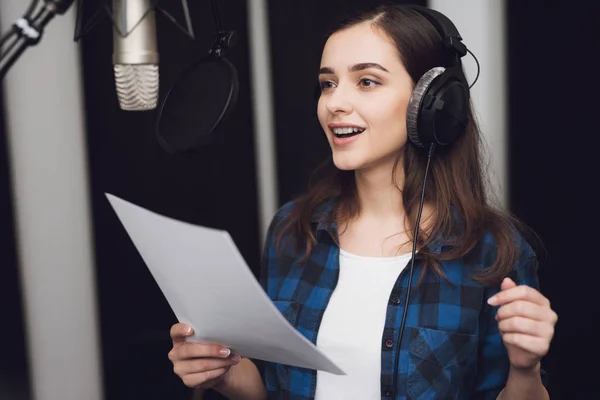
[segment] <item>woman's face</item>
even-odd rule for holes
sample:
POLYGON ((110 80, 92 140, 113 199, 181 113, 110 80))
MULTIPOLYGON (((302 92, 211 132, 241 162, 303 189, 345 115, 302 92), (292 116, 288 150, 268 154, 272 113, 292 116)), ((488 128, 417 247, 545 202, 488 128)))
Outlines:
POLYGON ((321 94, 318 104, 318 117, 332 150, 334 164, 341 170, 359 170, 391 165, 407 140, 406 118, 407 108, 412 92, 413 82, 400 59, 397 48, 387 36, 369 23, 363 23, 333 34, 327 41, 323 51, 319 76, 321 94))

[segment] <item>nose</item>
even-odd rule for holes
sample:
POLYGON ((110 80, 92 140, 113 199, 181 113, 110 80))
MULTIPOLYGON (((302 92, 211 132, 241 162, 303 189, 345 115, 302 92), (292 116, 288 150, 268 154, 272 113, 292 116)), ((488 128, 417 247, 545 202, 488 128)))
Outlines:
POLYGON ((338 87, 326 96, 326 106, 329 112, 333 114, 348 114, 352 112, 352 106, 348 94, 344 92, 343 86, 339 85, 338 87))

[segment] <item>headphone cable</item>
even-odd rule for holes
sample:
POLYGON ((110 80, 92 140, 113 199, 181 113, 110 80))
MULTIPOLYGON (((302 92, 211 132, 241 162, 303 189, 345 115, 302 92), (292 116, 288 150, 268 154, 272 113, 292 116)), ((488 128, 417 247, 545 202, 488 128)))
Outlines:
POLYGON ((473 82, 469 85, 469 89, 470 89, 474 86, 478 79, 480 74, 480 65, 478 60, 476 56, 467 48, 466 47, 466 51, 472 56, 476 63, 477 69, 477 73, 475 78, 473 82))
POLYGON ((435 149, 435 143, 431 143, 429 148, 427 161, 423 181, 420 202, 415 227, 413 241, 412 254, 408 280, 407 291, 401 323, 397 338, 397 346, 395 357, 395 370, 393 374, 393 386, 392 397, 395 398, 397 390, 397 378, 399 371, 399 355, 401 351, 401 343, 407 314, 413 275, 419 229, 424 202, 426 183, 431 160, 435 149))

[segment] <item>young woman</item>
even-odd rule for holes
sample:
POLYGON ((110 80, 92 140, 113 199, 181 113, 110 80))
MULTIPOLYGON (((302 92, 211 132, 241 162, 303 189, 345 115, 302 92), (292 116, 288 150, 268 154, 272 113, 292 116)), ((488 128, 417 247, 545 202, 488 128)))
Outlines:
POLYGON ((319 76, 321 91, 317 114, 333 153, 325 176, 302 197, 283 206, 273 219, 267 237, 261 281, 266 292, 289 322, 333 359, 347 374, 342 376, 267 362, 261 375, 254 361, 240 358, 221 346, 184 342, 192 329, 179 323, 172 327, 173 349, 169 355, 175 371, 189 387, 213 388, 231 399, 496 399, 547 399, 540 360, 548 351, 558 317, 538 288, 536 256, 518 222, 488 202, 481 155, 481 136, 472 114, 466 80, 459 60, 467 53, 454 26, 443 15, 414 6, 384 5, 348 22, 329 36, 323 51, 319 76))

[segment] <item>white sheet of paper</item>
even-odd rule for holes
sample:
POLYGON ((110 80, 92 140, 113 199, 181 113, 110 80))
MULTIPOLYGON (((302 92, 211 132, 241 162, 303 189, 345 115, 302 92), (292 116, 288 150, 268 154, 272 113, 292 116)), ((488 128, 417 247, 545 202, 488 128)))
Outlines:
POLYGON ((155 213, 110 194, 106 194, 110 203, 179 321, 191 325, 196 333, 189 341, 222 344, 241 356, 344 375, 343 371, 290 324, 271 301, 254 276, 228 232, 200 226, 172 219, 155 213))

